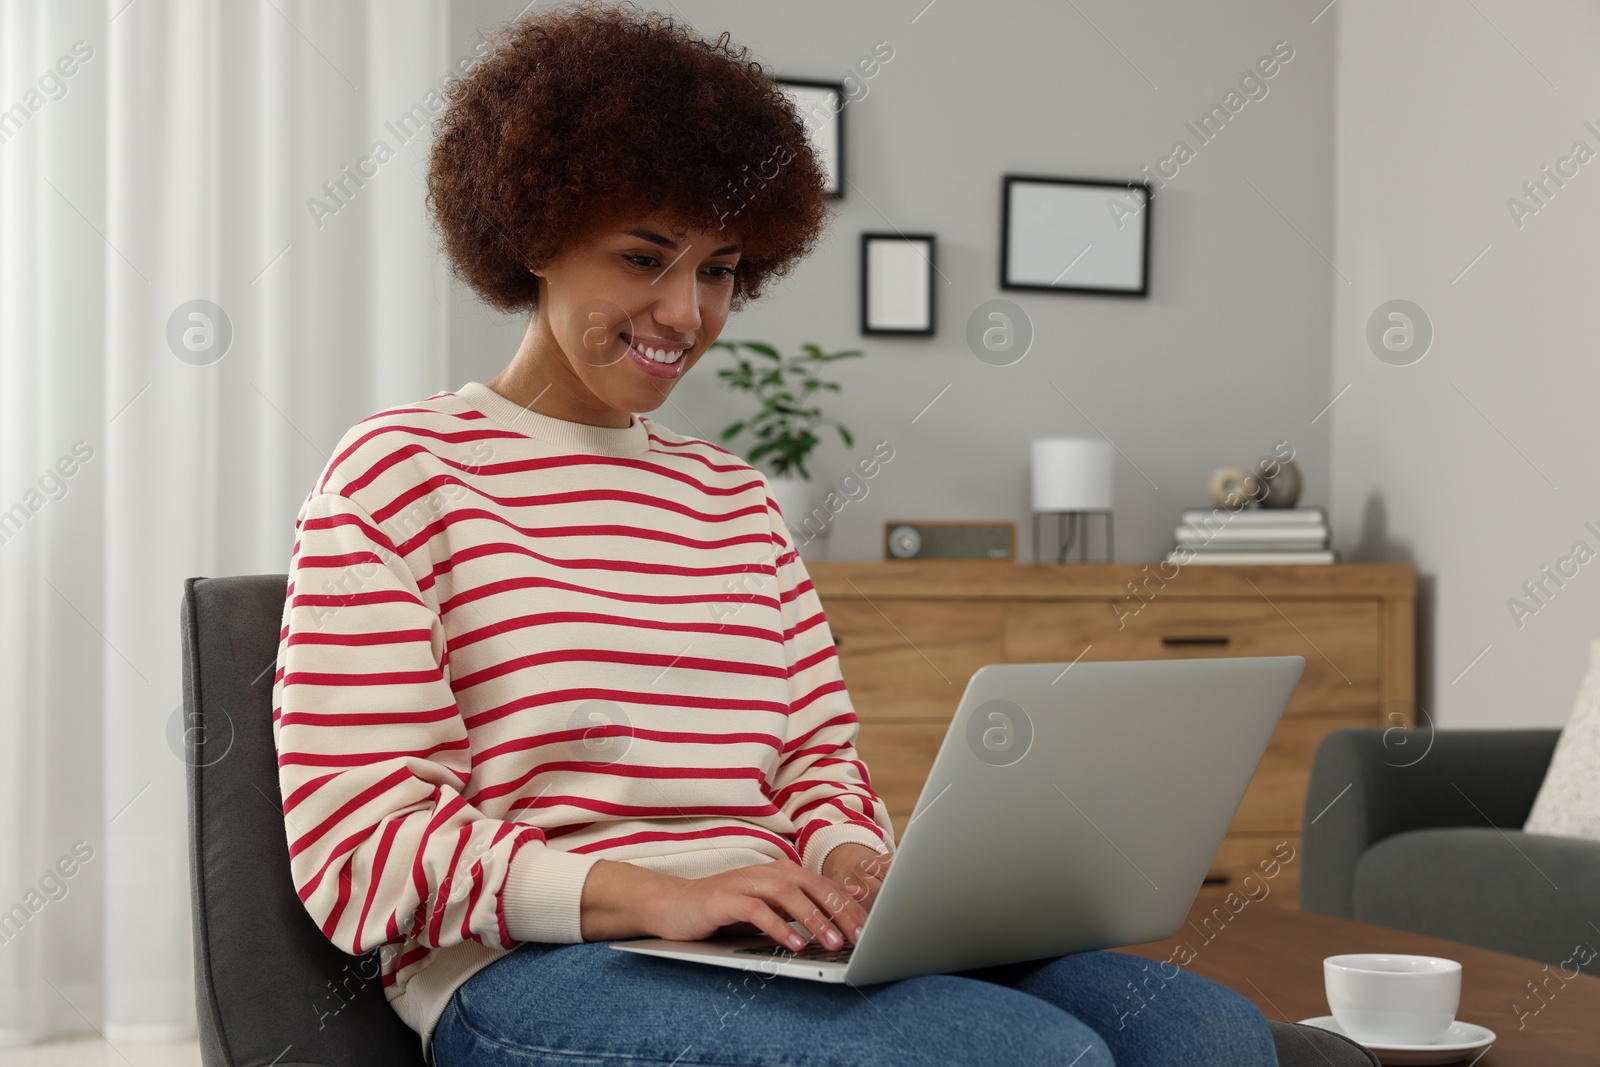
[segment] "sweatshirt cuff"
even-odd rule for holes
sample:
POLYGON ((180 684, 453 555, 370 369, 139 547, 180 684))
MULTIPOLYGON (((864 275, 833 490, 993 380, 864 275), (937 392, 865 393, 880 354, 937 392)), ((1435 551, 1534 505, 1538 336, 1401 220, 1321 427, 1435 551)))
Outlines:
POLYGON ((802 865, 806 870, 820 874, 829 852, 839 845, 849 842, 859 843, 872 848, 880 855, 889 852, 890 848, 881 835, 863 826, 852 823, 839 823, 829 825, 815 832, 807 841, 802 865))
POLYGON ((502 914, 507 933, 516 941, 560 943, 578 943, 583 941, 580 918, 582 890, 589 871, 598 860, 598 856, 567 852, 536 841, 528 841, 512 856, 500 895, 502 914))

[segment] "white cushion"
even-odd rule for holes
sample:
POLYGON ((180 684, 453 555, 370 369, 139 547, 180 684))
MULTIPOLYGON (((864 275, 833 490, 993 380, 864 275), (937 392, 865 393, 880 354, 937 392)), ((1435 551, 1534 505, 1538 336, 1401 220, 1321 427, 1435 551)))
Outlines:
POLYGON ((1523 830, 1527 832, 1600 841, 1600 637, 1591 643, 1589 669, 1581 684, 1573 712, 1559 738, 1548 770, 1523 830))

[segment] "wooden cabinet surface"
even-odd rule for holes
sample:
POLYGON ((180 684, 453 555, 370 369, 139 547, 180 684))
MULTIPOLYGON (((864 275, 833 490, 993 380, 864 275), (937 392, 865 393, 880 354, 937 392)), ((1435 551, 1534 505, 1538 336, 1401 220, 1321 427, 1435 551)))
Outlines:
MULTIPOLYGON (((860 722, 858 749, 899 833, 903 831, 970 674, 989 663, 1281 655, 1303 655, 1306 669, 1214 862, 1209 882, 1236 884, 1289 843, 1297 855, 1311 757, 1324 734, 1340 727, 1412 725, 1415 687, 1414 569, 1408 564, 1338 564, 1326 566, 1177 566, 1158 564, 1028 564, 978 561, 806 561, 839 651, 842 672, 860 722)), ((1274 880, 1271 902, 1294 905, 1299 863, 1290 860, 1274 880)))

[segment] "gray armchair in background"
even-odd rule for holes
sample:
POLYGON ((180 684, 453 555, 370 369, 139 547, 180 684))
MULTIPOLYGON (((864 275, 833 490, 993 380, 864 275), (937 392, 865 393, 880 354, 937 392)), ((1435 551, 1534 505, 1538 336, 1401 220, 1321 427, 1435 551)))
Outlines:
POLYGON ((1299 900, 1302 909, 1435 936, 1554 964, 1570 958, 1575 947, 1600 935, 1589 921, 1600 916, 1600 842, 1523 833, 1523 827, 1542 782, 1560 731, 1554 728, 1502 730, 1347 729, 1327 734, 1315 755, 1305 808, 1299 900))

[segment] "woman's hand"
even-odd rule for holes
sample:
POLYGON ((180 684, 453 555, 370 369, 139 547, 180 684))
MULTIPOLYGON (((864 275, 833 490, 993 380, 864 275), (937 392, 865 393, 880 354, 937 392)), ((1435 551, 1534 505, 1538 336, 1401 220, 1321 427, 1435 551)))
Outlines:
POLYGON ((837 949, 856 940, 856 932, 866 920, 866 910, 845 888, 829 878, 808 871, 786 858, 695 879, 682 879, 668 885, 657 900, 651 925, 655 936, 671 940, 701 940, 720 933, 765 933, 790 950, 802 949, 805 942, 788 925, 790 919, 800 920, 823 948, 837 949))
POLYGON ((823 875, 842 885, 864 909, 870 911, 894 856, 893 852, 881 854, 871 847, 853 842, 845 842, 829 851, 823 863, 823 875))

